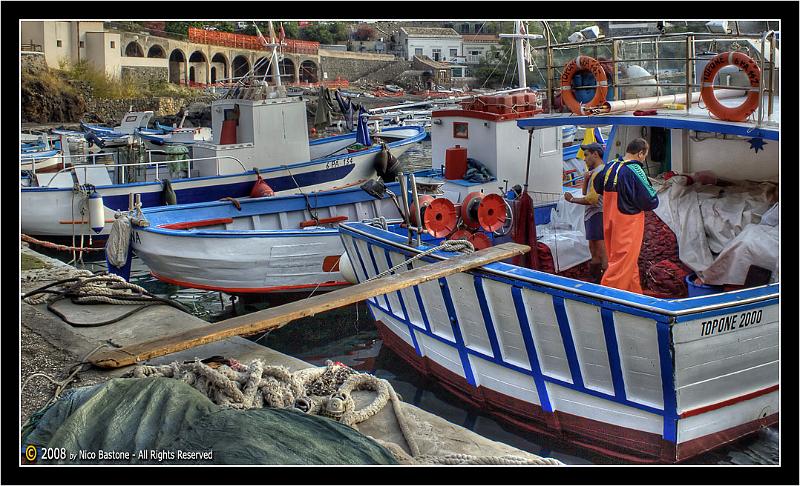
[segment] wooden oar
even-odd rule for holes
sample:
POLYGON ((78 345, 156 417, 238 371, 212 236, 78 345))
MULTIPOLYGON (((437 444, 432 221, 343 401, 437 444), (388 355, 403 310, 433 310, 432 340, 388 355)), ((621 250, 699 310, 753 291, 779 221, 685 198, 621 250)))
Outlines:
POLYGON ((331 292, 242 316, 236 317, 210 325, 96 354, 89 361, 101 368, 117 368, 202 345, 234 336, 249 335, 281 327, 296 319, 302 318, 384 294, 516 256, 530 250, 529 246, 512 243, 505 243, 469 254, 461 255, 442 261, 331 292))

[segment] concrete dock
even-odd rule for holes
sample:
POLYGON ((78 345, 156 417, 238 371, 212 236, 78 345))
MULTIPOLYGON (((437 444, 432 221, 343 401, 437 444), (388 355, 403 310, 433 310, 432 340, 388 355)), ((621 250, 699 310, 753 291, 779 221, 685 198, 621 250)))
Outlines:
MULTIPOLYGON (((42 371, 62 380, 66 375, 65 370, 102 344, 118 347, 132 344, 174 333, 209 325, 205 321, 167 305, 152 306, 114 323, 98 327, 72 327, 48 310, 45 304, 31 305, 21 301, 21 329, 22 353, 21 382, 33 373, 42 371)), ((486 438, 408 403, 402 403, 402 408, 421 455, 440 456, 459 454, 478 456, 514 456, 521 459, 538 460, 538 456, 486 438)), ((219 355, 246 363, 258 358, 268 365, 283 365, 294 371, 314 366, 303 361, 278 352, 240 337, 234 337, 153 359, 146 364, 161 364, 219 355)), ((407 453, 411 453, 391 406, 387 405, 377 414, 357 425, 357 429, 364 435, 395 445, 407 453)), ((77 305, 62 299, 54 307, 74 321, 90 323, 108 320, 131 311, 130 305, 77 305)), ((21 424, 32 413, 44 405, 54 392, 55 386, 41 378, 32 378, 21 398, 21 424)), ((85 386, 121 376, 132 368, 128 367, 112 370, 92 369, 80 374, 80 379, 69 387, 85 386)), ((59 261, 40 254, 23 245, 20 251, 28 262, 36 260, 52 271, 69 266, 59 261)), ((25 276, 32 272, 43 273, 43 270, 22 270, 22 293, 47 285, 48 280, 25 282, 25 276)), ((355 392, 354 397, 358 407, 372 400, 370 392, 355 392)))

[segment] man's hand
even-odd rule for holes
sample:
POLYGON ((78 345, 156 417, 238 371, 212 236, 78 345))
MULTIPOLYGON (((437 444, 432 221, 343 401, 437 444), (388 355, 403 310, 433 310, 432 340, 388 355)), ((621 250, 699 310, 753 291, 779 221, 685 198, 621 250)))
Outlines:
POLYGON ((564 197, 566 201, 571 202, 572 202, 573 198, 573 196, 571 192, 565 192, 564 197))

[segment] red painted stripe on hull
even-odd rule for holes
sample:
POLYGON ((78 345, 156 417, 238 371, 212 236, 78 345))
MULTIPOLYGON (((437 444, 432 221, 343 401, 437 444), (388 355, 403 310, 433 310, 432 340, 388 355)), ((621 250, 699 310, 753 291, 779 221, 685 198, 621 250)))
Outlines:
POLYGON ((565 441, 591 451, 632 463, 677 463, 737 440, 764 427, 777 423, 778 413, 773 415, 702 437, 676 445, 663 439, 661 435, 610 424, 558 411, 551 413, 546 412, 539 406, 480 386, 475 388, 463 378, 426 357, 417 356, 415 349, 392 332, 383 322, 377 320, 376 324, 383 343, 421 374, 434 376, 443 387, 455 395, 478 408, 482 408, 501 420, 526 431, 565 441))
POLYGON ((694 409, 681 413, 679 417, 683 418, 690 417, 728 406, 739 402, 744 401, 779 390, 779 386, 778 384, 743 395, 710 405, 694 409))
POLYGON ((212 286, 181 281, 162 276, 151 271, 152 275, 159 280, 168 283, 190 288, 198 288, 196 289, 219 291, 232 294, 243 293, 269 293, 304 290, 312 290, 316 288, 325 288, 352 285, 348 282, 342 281, 327 282, 319 284, 309 284, 282 286, 255 288, 233 288, 212 286))

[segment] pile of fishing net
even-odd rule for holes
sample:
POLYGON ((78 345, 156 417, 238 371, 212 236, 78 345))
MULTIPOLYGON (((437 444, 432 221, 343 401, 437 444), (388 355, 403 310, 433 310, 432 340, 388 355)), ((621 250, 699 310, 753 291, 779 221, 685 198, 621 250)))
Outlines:
POLYGON ((638 262, 642 287, 645 292, 651 295, 664 298, 680 298, 689 296, 684 277, 692 271, 680 261, 676 234, 652 211, 645 211, 645 228, 643 240, 638 262))
POLYGON ((589 261, 573 266, 560 272, 555 272, 555 264, 551 250, 547 245, 541 242, 537 242, 536 248, 539 265, 539 270, 545 272, 579 280, 590 281, 591 279, 589 261))
POLYGON ((290 408, 255 407, 246 409, 216 404, 202 391, 181 379, 158 376, 145 378, 117 378, 98 385, 68 390, 56 403, 34 415, 22 429, 22 444, 65 449, 69 451, 115 451, 113 455, 92 454, 83 456, 48 459, 39 458, 36 463, 89 464, 396 464, 397 460, 388 450, 345 424, 290 408))

